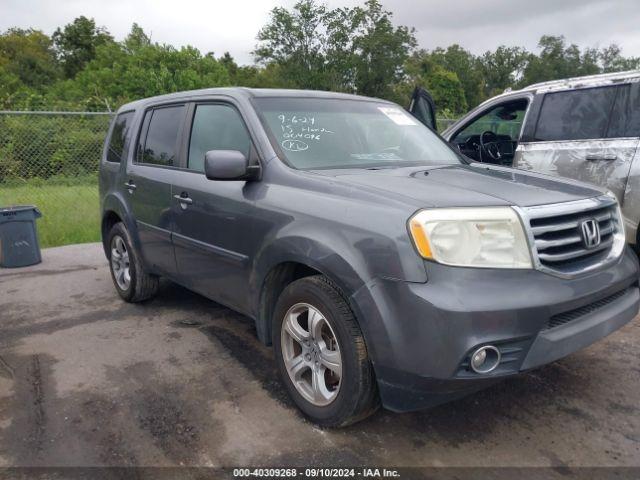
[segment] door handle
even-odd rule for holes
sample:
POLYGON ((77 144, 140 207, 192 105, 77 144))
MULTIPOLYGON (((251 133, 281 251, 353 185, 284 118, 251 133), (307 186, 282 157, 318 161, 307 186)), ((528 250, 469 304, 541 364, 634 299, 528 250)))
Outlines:
POLYGON ((130 193, 138 187, 131 181, 127 182, 123 185, 130 191, 130 193))
POLYGON ((585 160, 590 161, 614 161, 617 159, 617 155, 613 154, 601 154, 603 155, 595 154, 588 154, 585 156, 585 160))
POLYGON ((184 196, 176 194, 175 196, 174 194, 174 198, 178 200, 183 206, 190 205, 193 203, 193 200, 187 196, 184 196))

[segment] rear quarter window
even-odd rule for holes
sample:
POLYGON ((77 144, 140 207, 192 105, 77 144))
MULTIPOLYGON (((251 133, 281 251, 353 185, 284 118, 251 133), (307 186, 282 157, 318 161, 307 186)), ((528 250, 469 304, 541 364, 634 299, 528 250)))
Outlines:
POLYGON ((134 111, 130 112, 125 112, 117 115, 114 121, 114 124, 108 144, 106 159, 108 162, 118 163, 126 158, 127 151, 125 150, 128 146, 127 139, 129 136, 134 111))
POLYGON ((537 124, 534 141, 577 140, 605 138, 612 112, 613 103, 616 96, 616 86, 611 86, 549 93, 545 95, 537 124))
POLYGON ((636 83, 620 86, 616 99, 607 138, 636 137, 640 136, 640 83, 636 83))

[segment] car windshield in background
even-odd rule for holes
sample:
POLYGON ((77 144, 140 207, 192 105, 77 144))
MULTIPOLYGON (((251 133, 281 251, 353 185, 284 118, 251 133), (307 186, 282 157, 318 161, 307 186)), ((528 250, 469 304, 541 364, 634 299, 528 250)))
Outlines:
POLYGON ((379 102, 320 98, 279 98, 270 97, 253 99, 277 151, 281 150, 290 165, 298 169, 358 168, 447 165, 461 163, 459 157, 434 133, 398 106, 379 102))

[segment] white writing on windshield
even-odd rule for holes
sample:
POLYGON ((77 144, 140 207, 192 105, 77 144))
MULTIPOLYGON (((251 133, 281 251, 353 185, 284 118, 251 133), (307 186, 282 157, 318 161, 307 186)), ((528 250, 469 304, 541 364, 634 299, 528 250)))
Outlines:
POLYGON ((325 134, 334 134, 334 132, 322 126, 318 125, 314 116, 300 115, 292 115, 280 114, 276 117, 279 119, 282 133, 282 139, 281 146, 285 149, 291 151, 303 151, 309 148, 307 140, 318 142, 322 139, 325 134))

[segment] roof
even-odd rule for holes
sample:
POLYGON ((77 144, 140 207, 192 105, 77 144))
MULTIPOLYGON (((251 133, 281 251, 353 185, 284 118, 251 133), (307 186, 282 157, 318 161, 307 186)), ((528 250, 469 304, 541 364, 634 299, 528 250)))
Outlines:
POLYGON ((250 88, 242 87, 222 87, 218 88, 210 88, 178 92, 137 100, 124 105, 119 110, 130 110, 144 107, 148 104, 164 101, 180 100, 185 98, 202 97, 217 95, 224 95, 237 98, 240 97, 248 98, 259 97, 289 97, 312 98, 319 98, 368 101, 377 101, 387 103, 392 103, 385 100, 345 93, 314 90, 289 89, 250 88))
MULTIPOLYGON (((521 89, 515 90, 507 89, 503 93, 486 100, 474 108, 472 112, 476 111, 482 108, 486 105, 502 98, 520 94, 526 94, 543 93, 570 89, 595 87, 623 83, 640 82, 640 70, 632 70, 623 72, 609 73, 594 75, 555 80, 532 84, 521 89)), ((453 126, 457 126, 457 121, 442 133, 446 133, 453 126)))
POLYGON ((549 91, 573 88, 578 88, 605 85, 635 81, 640 81, 640 70, 629 70, 631 71, 609 73, 569 78, 537 83, 528 86, 522 89, 524 91, 549 91))

